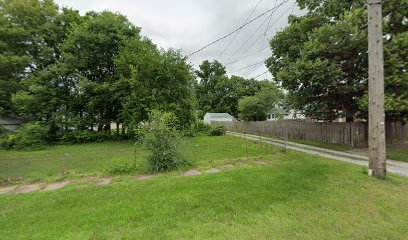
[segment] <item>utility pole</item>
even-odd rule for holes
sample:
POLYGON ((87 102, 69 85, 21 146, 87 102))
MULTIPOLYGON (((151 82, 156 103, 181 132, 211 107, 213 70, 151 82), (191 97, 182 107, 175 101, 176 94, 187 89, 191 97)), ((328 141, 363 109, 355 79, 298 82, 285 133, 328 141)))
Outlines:
POLYGON ((372 176, 382 178, 386 176, 386 154, 385 131, 384 91, 384 70, 383 47, 383 43, 382 4, 381 0, 368 0, 368 31, 369 51, 368 55, 369 61, 369 128, 369 175, 372 176))

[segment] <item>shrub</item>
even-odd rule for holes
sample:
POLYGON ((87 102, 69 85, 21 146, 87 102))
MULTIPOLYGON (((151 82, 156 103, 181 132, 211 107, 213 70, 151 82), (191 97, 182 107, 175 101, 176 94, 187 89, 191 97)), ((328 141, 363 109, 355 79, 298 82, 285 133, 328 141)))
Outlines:
POLYGON ((64 134, 61 140, 62 143, 67 144, 79 144, 95 142, 103 142, 113 140, 116 138, 110 131, 100 132, 98 132, 89 130, 87 131, 82 131, 68 132, 64 134))
POLYGON ((110 169, 104 170, 107 172, 112 175, 127 175, 135 173, 137 171, 136 166, 135 164, 131 164, 119 165, 114 164, 114 165, 109 168, 110 169))
POLYGON ((268 110, 264 102, 262 102, 261 98, 257 96, 249 96, 243 98, 239 100, 238 104, 239 116, 240 119, 246 121, 263 121, 267 119, 267 112, 268 110))
POLYGON ((10 131, 2 126, 0 126, 0 136, 1 136, 9 132, 10 131))
POLYGON ((150 152, 150 154, 147 158, 151 172, 160 172, 167 171, 188 163, 182 153, 182 149, 181 138, 173 123, 177 121, 173 120, 176 119, 174 114, 168 112, 164 112, 153 110, 149 115, 149 122, 144 125, 143 143, 150 152))
POLYGON ((32 123, 28 123, 20 126, 15 132, 11 132, 5 136, 2 142, 2 146, 9 149, 11 148, 20 149, 40 149, 45 147, 46 143, 45 139, 47 130, 47 128, 43 126, 38 122, 34 122, 32 123))
POLYGON ((193 124, 192 124, 190 128, 183 131, 183 136, 190 137, 198 136, 207 135, 209 134, 212 128, 212 126, 211 125, 206 123, 203 121, 197 121, 193 124))
POLYGON ((220 136, 225 135, 225 130, 224 126, 212 126, 212 128, 209 133, 210 136, 220 136))

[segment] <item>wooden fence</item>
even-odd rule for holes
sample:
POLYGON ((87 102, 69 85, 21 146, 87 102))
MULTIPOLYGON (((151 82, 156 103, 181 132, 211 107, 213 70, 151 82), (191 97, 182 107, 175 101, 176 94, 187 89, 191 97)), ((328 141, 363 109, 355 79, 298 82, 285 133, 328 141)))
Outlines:
MULTIPOLYGON (((213 125, 221 125, 230 131, 243 132, 281 138, 296 139, 314 141, 318 141, 336 144, 341 144, 350 145, 357 148, 363 148, 368 146, 368 127, 367 123, 327 123, 329 122, 320 123, 293 121, 275 121, 253 122, 233 121, 235 122, 212 122, 213 125)), ((386 136, 387 143, 399 143, 407 140, 408 131, 407 124, 404 125, 400 122, 391 122, 386 124, 387 138, 386 136)))

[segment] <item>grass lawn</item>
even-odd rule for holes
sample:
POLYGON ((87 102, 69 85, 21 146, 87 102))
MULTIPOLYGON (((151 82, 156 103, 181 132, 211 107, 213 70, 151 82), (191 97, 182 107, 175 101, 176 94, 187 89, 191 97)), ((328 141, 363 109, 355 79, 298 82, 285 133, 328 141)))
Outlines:
MULTIPOLYGON (((78 145, 64 145, 52 146, 40 151, 2 151, 0 154, 0 175, 3 179, 11 177, 14 178, 18 177, 30 180, 36 180, 59 177, 64 168, 69 176, 84 174, 103 174, 113 169, 129 166, 138 165, 137 169, 132 173, 139 173, 146 172, 148 167, 144 160, 148 152, 140 145, 135 146, 133 142, 110 142, 106 143, 98 143, 78 145), (63 154, 68 154, 68 155, 63 162, 63 154)), ((204 136, 202 137, 186 138, 184 152, 188 159, 197 165, 203 166, 238 158, 246 158, 246 142, 242 139, 229 136, 213 137, 204 136)), ((248 140, 248 153, 249 157, 272 154, 276 153, 278 148, 262 144, 257 144, 248 140)))
POLYGON ((327 143, 323 142, 306 140, 294 139, 290 139, 288 140, 297 143, 313 146, 317 147, 330 149, 340 151, 347 151, 353 149, 350 145, 340 144, 327 143))
MULTIPOLYGON (((407 144, 403 144, 401 145, 391 145, 387 146, 387 158, 393 160, 399 161, 408 162, 408 146, 407 144)), ((308 145, 313 146, 330 149, 340 151, 346 151, 354 149, 349 145, 335 144, 334 144, 316 141, 312 141, 295 139, 290 139, 290 141, 294 142, 308 145)))
POLYGON ((390 159, 400 161, 408 162, 408 144, 403 144, 405 145, 394 145, 387 148, 387 157, 390 159))
MULTIPOLYGON (((180 177, 174 172, 161 175, 157 178, 144 181, 137 181, 124 177, 112 185, 81 188, 71 185, 63 189, 50 192, 40 192, 18 195, 0 195, 0 239, 210 239, 406 239, 408 230, 408 206, 407 202, 408 190, 408 179, 391 175, 387 180, 379 180, 367 177, 364 168, 344 163, 295 152, 290 151, 263 157, 267 165, 249 165, 225 170, 216 174, 207 174, 191 177, 180 177)), ((196 142, 209 140, 204 138, 196 142)))

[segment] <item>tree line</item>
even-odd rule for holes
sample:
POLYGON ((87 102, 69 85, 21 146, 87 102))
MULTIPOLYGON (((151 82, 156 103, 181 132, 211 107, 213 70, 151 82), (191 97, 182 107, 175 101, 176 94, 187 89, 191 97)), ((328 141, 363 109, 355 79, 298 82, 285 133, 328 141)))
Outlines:
POLYGON ((238 102, 242 98, 271 90, 278 93, 277 87, 271 82, 244 78, 226 75, 225 67, 216 61, 204 61, 198 70, 194 70, 180 50, 159 48, 148 38, 141 35, 141 30, 121 14, 108 11, 96 12, 88 12, 82 16, 77 10, 60 7, 51 0, 0 0, 0 115, 12 115, 21 116, 29 122, 38 122, 49 129, 49 135, 58 135, 75 130, 80 131, 92 130, 97 131, 109 131, 112 123, 122 126, 122 130, 133 128, 147 119, 152 110, 174 113, 177 118, 179 128, 187 128, 207 112, 228 112, 238 118, 238 102))

